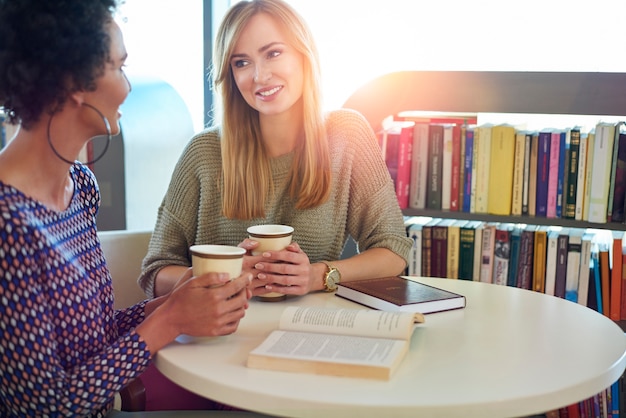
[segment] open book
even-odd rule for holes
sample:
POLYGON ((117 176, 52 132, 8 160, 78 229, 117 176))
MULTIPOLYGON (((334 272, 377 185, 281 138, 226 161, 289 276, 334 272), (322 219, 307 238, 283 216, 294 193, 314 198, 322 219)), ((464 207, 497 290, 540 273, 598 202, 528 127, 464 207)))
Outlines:
POLYGON ((424 316, 418 313, 402 312, 393 312, 359 309, 335 309, 315 307, 287 307, 281 316, 278 330, 273 331, 261 344, 249 353, 247 366, 253 368, 343 376, 388 380, 399 365, 406 354, 415 325, 424 321, 424 316))

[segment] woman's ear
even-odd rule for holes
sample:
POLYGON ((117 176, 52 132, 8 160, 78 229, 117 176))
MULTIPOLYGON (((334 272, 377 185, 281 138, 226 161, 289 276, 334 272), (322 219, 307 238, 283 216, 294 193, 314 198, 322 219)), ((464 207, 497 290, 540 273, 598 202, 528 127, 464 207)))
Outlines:
POLYGON ((79 107, 82 106, 85 101, 85 96, 84 92, 80 91, 78 91, 71 94, 70 94, 69 98, 71 102, 75 105, 79 107))

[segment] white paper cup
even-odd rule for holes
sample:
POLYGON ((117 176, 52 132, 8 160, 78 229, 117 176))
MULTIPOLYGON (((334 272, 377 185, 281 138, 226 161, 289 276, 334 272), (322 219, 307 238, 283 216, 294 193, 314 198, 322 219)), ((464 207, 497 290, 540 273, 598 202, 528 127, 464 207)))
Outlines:
MULTIPOLYGON (((249 238, 258 242, 258 247, 251 253, 254 255, 260 255, 266 251, 278 251, 283 249, 291 243, 294 228, 287 225, 267 224, 269 225, 256 225, 248 228, 249 238)), ((259 295, 260 300, 271 301, 277 301, 285 299, 286 295, 276 292, 259 295)))
POLYGON ((212 272, 219 273, 228 273, 231 280, 241 275, 243 263, 243 257, 246 251, 245 249, 236 246, 218 245, 194 245, 190 247, 192 259, 192 268, 194 277, 203 274, 212 272))

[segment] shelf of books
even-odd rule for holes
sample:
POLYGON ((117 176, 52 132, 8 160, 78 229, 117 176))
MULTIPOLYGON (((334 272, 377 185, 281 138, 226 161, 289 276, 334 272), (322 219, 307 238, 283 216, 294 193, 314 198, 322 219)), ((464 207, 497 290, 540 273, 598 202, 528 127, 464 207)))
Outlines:
MULTIPOLYGON (((626 131, 626 96, 620 93, 626 82, 625 73, 459 72, 408 71, 384 75, 356 91, 343 106, 360 111, 372 125, 396 188, 397 197, 404 214, 407 233, 414 243, 406 274, 486 282, 538 291, 584 305, 609 317, 626 330, 626 131)), ((617 390, 617 386, 600 395, 604 403, 617 390)), ((586 408, 582 403, 571 408, 586 408)))

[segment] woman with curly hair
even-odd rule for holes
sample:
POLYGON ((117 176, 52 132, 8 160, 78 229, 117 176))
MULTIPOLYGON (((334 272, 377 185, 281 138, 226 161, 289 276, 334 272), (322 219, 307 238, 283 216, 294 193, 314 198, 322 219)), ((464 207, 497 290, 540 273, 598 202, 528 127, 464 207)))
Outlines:
POLYGON ((114 311, 112 281, 98 240, 95 219, 101 200, 94 173, 75 159, 92 136, 105 135, 109 138, 119 132, 119 107, 132 89, 122 67, 127 56, 120 29, 112 17, 117 5, 115 0, 0 0, 0 102, 10 121, 21 125, 14 137, 0 153, 0 416, 105 416, 112 408, 115 394, 145 370, 156 352, 181 334, 204 336, 225 335, 235 331, 248 305, 249 273, 229 282, 226 274, 211 274, 193 277, 188 269, 172 290, 162 297, 144 301, 125 310, 114 311))

